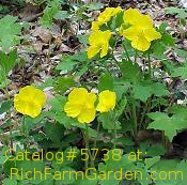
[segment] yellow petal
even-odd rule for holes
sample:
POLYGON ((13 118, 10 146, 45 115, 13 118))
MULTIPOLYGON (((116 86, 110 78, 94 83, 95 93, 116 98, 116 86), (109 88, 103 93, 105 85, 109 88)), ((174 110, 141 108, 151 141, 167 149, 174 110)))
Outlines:
POLYGON ((95 30, 97 31, 94 31, 90 34, 89 39, 89 44, 92 45, 96 45, 97 42, 98 44, 99 40, 102 40, 103 34, 102 35, 103 32, 99 30, 95 30))
POLYGON ((158 32, 153 28, 148 28, 150 29, 145 29, 144 31, 144 35, 146 39, 150 42, 154 40, 160 39, 161 38, 161 34, 158 32))
POLYGON ((78 117, 78 121, 81 123, 88 123, 92 122, 95 118, 96 111, 95 108, 91 108, 93 109, 85 109, 82 111, 81 112, 78 117))
POLYGON ((152 26, 153 24, 153 22, 150 16, 149 15, 145 15, 140 12, 139 10, 130 8, 124 12, 124 17, 123 17, 125 22, 127 22, 132 25, 140 25, 146 27, 152 26))
POLYGON ((142 14, 141 14, 139 10, 130 8, 124 12, 124 17, 123 17, 125 22, 127 22, 132 25, 135 25, 139 23, 139 19, 140 19, 142 14))
POLYGON ((99 21, 103 23, 108 23, 106 22, 110 21, 110 19, 121 11, 122 10, 118 7, 119 8, 107 8, 99 15, 98 20, 99 21))
POLYGON ((140 51, 145 51, 149 49, 151 44, 149 41, 148 42, 144 36, 140 36, 135 39, 133 39, 131 43, 132 47, 140 51))
POLYGON ((46 96, 44 92, 43 91, 32 86, 27 86, 25 87, 21 89, 20 88, 19 95, 24 99, 30 101, 30 100, 34 101, 40 105, 41 106, 43 106, 45 104, 46 100, 46 96))
POLYGON ((97 98, 97 96, 93 93, 88 93, 88 95, 86 99, 85 107, 89 109, 92 109, 94 106, 95 102, 97 98))
POLYGON ((90 46, 87 50, 87 55, 89 59, 93 58, 95 56, 99 53, 100 49, 100 47, 96 46, 90 46))
POLYGON ((85 88, 74 88, 70 93, 68 96, 68 100, 64 107, 64 111, 66 112, 67 116, 75 118, 76 117, 79 115, 82 108, 87 100, 88 92, 85 88))
POLYGON ((108 51, 108 44, 107 42, 104 46, 103 44, 100 55, 101 58, 107 55, 108 51))
POLYGON ((80 114, 81 110, 81 106, 78 105, 72 102, 67 102, 64 107, 64 111, 65 111, 68 117, 73 117, 74 118, 78 116, 80 114))
POLYGON ((75 103, 76 101, 76 103, 80 102, 87 96, 88 92, 85 88, 74 88, 70 93, 68 96, 68 101, 71 101, 75 103))
POLYGON ((36 88, 32 86, 27 86, 21 89, 20 89, 19 93, 15 95, 14 100, 14 106, 17 111, 25 115, 27 115, 33 118, 37 117, 41 112, 42 108, 44 105, 46 101, 46 97, 44 92, 39 89, 36 88))
POLYGON ((91 29, 92 31, 96 31, 100 29, 99 28, 102 24, 102 23, 98 21, 94 21, 93 23, 92 21, 92 25, 91 29))
POLYGON ((114 108, 116 104, 116 93, 108 90, 104 90, 106 91, 102 91, 99 95, 99 102, 97 106, 96 110, 100 112, 107 112, 114 109, 114 108))
POLYGON ((27 115, 33 118, 37 117, 40 113, 42 109, 42 106, 39 105, 34 103, 35 102, 30 101, 26 101, 21 97, 18 95, 16 95, 14 99, 14 106, 16 110, 20 113, 25 114, 23 115, 27 115))
POLYGON ((139 31, 138 27, 133 26, 123 31, 122 34, 125 38, 131 41, 132 41, 132 40, 137 38, 138 34, 140 34, 140 29, 139 31))
POLYGON ((100 56, 102 57, 106 55, 108 51, 109 44, 108 44, 112 34, 111 31, 107 30, 108 31, 101 31, 100 30, 92 32, 89 38, 89 42, 90 46, 87 51, 88 58, 92 58, 102 50, 100 56))
POLYGON ((65 113, 66 111, 67 116, 75 118, 77 117, 79 122, 83 123, 87 123, 92 122, 95 117, 95 107, 94 105, 97 98, 95 94, 93 93, 88 93, 88 91, 84 88, 74 88, 68 96, 68 100, 65 105, 64 108, 65 113))
POLYGON ((149 16, 151 15, 143 15, 143 13, 139 21, 139 25, 140 25, 144 27, 152 27, 153 26, 153 22, 151 17, 149 16))

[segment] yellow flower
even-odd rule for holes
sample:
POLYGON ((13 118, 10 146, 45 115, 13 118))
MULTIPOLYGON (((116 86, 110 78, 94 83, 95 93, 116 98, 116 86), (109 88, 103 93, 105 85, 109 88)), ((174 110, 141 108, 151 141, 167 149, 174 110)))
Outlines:
POLYGON ((25 115, 27 115, 33 118, 37 117, 41 112, 43 106, 45 105, 46 99, 45 93, 43 91, 32 86, 27 86, 21 89, 20 88, 19 94, 16 94, 14 98, 14 106, 17 111, 25 115))
POLYGON ((121 7, 116 7, 118 8, 106 8, 98 17, 97 21, 94 21, 92 24, 92 28, 90 28, 94 31, 99 30, 99 27, 104 24, 105 24, 111 20, 111 18, 121 12, 122 12, 122 11, 121 7))
POLYGON ((99 28, 102 24, 102 23, 98 21, 94 21, 93 23, 92 21, 92 25, 91 29, 92 31, 96 31, 100 29, 99 28))
POLYGON ((149 15, 145 15, 140 12, 139 10, 130 8, 128 10, 124 11, 124 16, 123 18, 125 22, 131 25, 136 25, 149 26, 147 27, 153 26, 153 22, 150 16, 149 15))
POLYGON ((138 10, 129 8, 124 14, 124 21, 129 23, 130 27, 126 29, 121 32, 123 36, 127 39, 131 41, 131 43, 132 47, 136 49, 141 51, 145 51, 149 49, 152 41, 155 40, 160 39, 161 37, 160 33, 156 31, 156 30, 153 26, 153 22, 150 16, 148 15, 141 14, 138 10))
POLYGON ((96 112, 94 104, 97 98, 95 94, 93 93, 88 93, 88 91, 86 89, 82 88, 76 88, 72 90, 68 96, 68 100, 65 105, 64 107, 64 111, 65 111, 68 117, 77 118, 80 123, 88 123, 92 122, 95 118, 95 116, 96 112))
POLYGON ((87 51, 88 57, 89 59, 94 57, 96 54, 100 53, 100 56, 101 58, 107 55, 109 46, 109 41, 111 37, 112 33, 108 30, 103 32, 99 30, 97 31, 92 32, 89 38, 89 43, 90 45, 87 51))
POLYGON ((102 91, 99 95, 99 102, 97 106, 96 110, 100 112, 107 112, 114 109, 114 108, 116 104, 116 93, 108 90, 104 90, 106 91, 102 91))
POLYGON ((99 15, 98 20, 98 21, 104 23, 102 24, 106 23, 111 20, 111 18, 121 12, 122 12, 122 9, 119 7, 115 8, 107 8, 99 15))

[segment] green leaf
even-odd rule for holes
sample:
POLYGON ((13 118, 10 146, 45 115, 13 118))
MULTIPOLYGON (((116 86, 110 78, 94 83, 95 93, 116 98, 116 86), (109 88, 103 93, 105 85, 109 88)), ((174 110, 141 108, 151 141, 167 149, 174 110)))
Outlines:
POLYGON ((152 96, 153 95, 157 96, 158 97, 166 96, 170 93, 169 92, 164 84, 158 82, 154 83, 151 83, 144 81, 140 82, 139 84, 135 85, 133 90, 134 94, 134 98, 137 99, 142 100, 140 101, 146 102, 148 98, 152 96))
POLYGON ((88 35, 87 34, 81 35, 83 34, 79 34, 78 36, 77 34, 77 37, 80 43, 84 45, 86 47, 88 43, 88 35))
POLYGON ((3 185, 17 185, 17 181, 15 180, 9 179, 7 178, 3 180, 3 185))
POLYGON ((0 52, 0 67, 5 75, 9 75, 8 74, 13 67, 15 66, 17 57, 17 51, 16 49, 11 51, 9 51, 11 52, 7 54, 1 51, 0 52))
POLYGON ((187 77, 187 64, 185 64, 182 66, 174 68, 172 74, 171 73, 172 77, 180 77, 186 79, 187 77))
POLYGON ((153 120, 159 121, 163 119, 168 119, 169 118, 167 114, 163 112, 152 112, 154 113, 149 113, 148 116, 153 120))
MULTIPOLYGON (((17 162, 16 167, 20 170, 22 167, 25 171, 29 171, 29 170, 33 171, 35 169, 39 171, 43 171, 43 170, 45 167, 45 165, 42 160, 38 161, 26 160, 22 161, 17 162)), ((23 153, 25 152, 23 151, 22 151, 23 153)))
POLYGON ((54 16, 58 16, 58 13, 60 8, 60 4, 59 0, 54 0, 52 1, 48 1, 50 2, 46 8, 45 8, 43 16, 40 18, 39 22, 44 26, 50 28, 52 26, 53 20, 56 17, 54 16))
POLYGON ((58 11, 54 16, 55 19, 59 20, 63 20, 69 17, 70 16, 67 11, 58 11))
POLYGON ((187 174, 187 162, 184 160, 183 160, 179 162, 176 167, 175 171, 178 172, 179 172, 178 175, 183 175, 181 177, 183 178, 180 178, 180 176, 178 176, 179 178, 175 181, 177 181, 177 185, 179 184, 182 185, 186 185, 187 180, 187 176, 184 174, 187 174))
POLYGON ((57 70, 61 70, 66 72, 67 71, 68 72, 74 69, 74 68, 77 63, 76 61, 72 60, 70 59, 72 58, 67 57, 63 59, 63 61, 58 64, 56 68, 57 70))
POLYGON ((187 59, 187 51, 183 49, 175 48, 174 47, 174 52, 180 57, 185 58, 183 59, 187 59))
POLYGON ((2 102, 2 104, 0 106, 0 114, 1 114, 8 111, 12 106, 12 101, 10 100, 9 100, 2 102))
POLYGON ((103 8, 104 4, 99 2, 93 2, 87 5, 88 7, 88 11, 94 11, 99 10, 103 8))
POLYGON ((123 61, 123 62, 120 66, 122 72, 123 78, 125 81, 129 81, 135 84, 139 83, 140 79, 141 81, 140 69, 138 65, 138 64, 135 63, 134 65, 131 61, 123 61))
POLYGON ((113 77, 109 74, 108 73, 104 75, 100 78, 98 86, 98 88, 100 92, 106 90, 111 90, 112 91, 114 87, 113 82, 113 77))
POLYGON ((136 85, 134 88, 134 98, 138 99, 144 102, 146 102, 147 99, 152 95, 151 88, 152 87, 148 86, 136 85))
POLYGON ((57 65, 56 69, 59 70, 65 71, 69 72, 73 70, 78 63, 83 64, 84 61, 84 63, 88 60, 87 57, 87 53, 85 51, 81 51, 75 54, 76 55, 69 56, 69 55, 62 58, 60 63, 57 65))
POLYGON ((98 119, 98 121, 102 123, 103 128, 111 131, 112 130, 115 128, 115 129, 119 129, 121 128, 120 126, 120 122, 114 122, 113 118, 114 118, 111 112, 109 112, 105 113, 99 114, 98 119))
POLYGON ((19 44, 20 40, 21 29, 22 27, 19 23, 15 22, 17 21, 17 17, 9 16, 10 15, 6 16, 1 19, 0 20, 0 25, 4 25, 0 27, 0 46, 1 46, 3 50, 7 50, 11 47, 16 45, 19 44))
MULTIPOLYGON (((119 157, 119 160, 113 160, 112 155, 113 155, 112 150, 110 152, 109 150, 107 154, 109 157, 109 159, 104 162, 99 163, 98 169, 99 171, 103 171, 118 170, 122 168, 123 169, 129 170, 134 169, 136 168, 134 164, 134 161, 133 160, 129 160, 129 156, 128 154, 122 155, 123 153, 122 151, 120 156, 120 153, 118 153, 121 158, 121 160, 119 157)), ((114 151, 114 153, 116 152, 117 154, 117 151, 114 151)))
POLYGON ((160 161, 160 156, 156 156, 152 158, 146 158, 144 162, 145 162, 147 170, 148 169, 149 169, 155 164, 160 161))
POLYGON ((73 78, 74 77, 59 77, 56 82, 55 87, 56 91, 59 91, 62 95, 64 93, 71 87, 75 84, 75 82, 73 78))
POLYGON ((114 176, 110 176, 110 179, 102 180, 100 180, 100 185, 120 185, 120 181, 115 179, 115 177, 114 176))
MULTIPOLYGON (((72 184, 73 185, 97 185, 97 183, 98 185, 97 180, 91 180, 83 179, 79 179, 72 184)), ((88 175, 88 178, 93 178, 93 176, 92 175, 88 175)))
POLYGON ((160 156, 164 155, 166 152, 166 151, 163 145, 161 144, 155 144, 151 146, 150 146, 147 151, 147 154, 152 157, 160 155, 158 156, 160 156))
POLYGON ((166 85, 162 83, 157 82, 152 84, 151 85, 151 90, 152 94, 153 94, 158 97, 167 96, 169 95, 169 91, 167 89, 166 85))
POLYGON ((4 164, 7 159, 7 157, 3 156, 0 155, 0 165, 4 164))
POLYGON ((177 131, 179 131, 183 129, 187 128, 187 124, 185 119, 176 115, 174 115, 170 117, 167 114, 159 112, 154 112, 156 113, 152 113, 148 114, 149 117, 154 120, 154 121, 149 124, 148 128, 151 129, 159 130, 164 131, 165 134, 169 139, 171 142, 173 138, 177 133, 177 131))
POLYGON ((89 127, 88 129, 88 133, 89 137, 96 138, 97 138, 97 134, 98 135, 96 130, 89 127))
POLYGON ((172 7, 169 7, 165 8, 166 15, 167 14, 176 15, 177 18, 183 19, 187 18, 187 14, 186 10, 182 8, 172 7))
POLYGON ((63 134, 65 130, 63 126, 60 124, 58 123, 54 124, 56 123, 50 124, 52 123, 47 123, 44 129, 47 137, 51 139, 55 144, 56 142, 56 145, 60 145, 61 141, 62 137, 63 139, 64 134, 63 134))

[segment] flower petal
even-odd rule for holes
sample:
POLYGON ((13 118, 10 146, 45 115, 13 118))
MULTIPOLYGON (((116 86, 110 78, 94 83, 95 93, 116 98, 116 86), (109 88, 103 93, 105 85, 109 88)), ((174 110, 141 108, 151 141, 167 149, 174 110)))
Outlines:
POLYGON ((100 48, 96 46, 90 46, 87 51, 88 58, 90 59, 97 55, 98 52, 99 54, 100 48))
POLYGON ((90 46, 87 51, 88 58, 93 58, 96 54, 100 52, 101 49, 101 53, 100 56, 103 57, 107 55, 109 45, 109 41, 111 37, 112 34, 111 31, 107 30, 108 31, 101 31, 100 30, 92 32, 89 38, 89 42, 90 46))
POLYGON ((78 117, 78 121, 81 123, 88 123, 92 122, 95 118, 96 111, 94 107, 91 109, 85 109, 82 111, 81 112, 78 117))
POLYGON ((14 100, 14 106, 17 111, 25 115, 27 115, 33 118, 37 117, 40 113, 46 101, 46 97, 44 92, 39 89, 36 88, 32 86, 27 86, 21 89, 20 89, 19 93, 15 95, 14 100))
POLYGON ((149 41, 148 42, 144 36, 140 36, 135 39, 133 39, 131 43, 132 47, 140 51, 145 51, 149 49, 151 44, 149 41))
POLYGON ((137 37, 140 31, 137 27, 133 26, 123 31, 122 34, 125 38, 131 41, 134 39, 137 39, 137 37))
POLYGON ((114 108, 116 104, 116 93, 108 90, 104 90, 106 91, 102 91, 99 95, 99 102, 97 106, 96 110, 100 112, 107 112, 114 109, 114 108))
POLYGON ((16 95, 14 99, 14 106, 17 111, 25 115, 27 115, 33 118, 37 117, 40 113, 42 108, 43 107, 37 104, 33 104, 35 103, 30 101, 25 101, 20 95, 16 95))
POLYGON ((88 92, 85 88, 74 88, 70 93, 68 96, 68 100, 74 102, 74 103, 76 102, 79 103, 77 102, 82 102, 83 98, 84 100, 86 96, 87 96, 88 92))
POLYGON ((64 111, 65 111, 68 117, 73 117, 73 118, 77 117, 80 113, 81 111, 81 107, 79 105, 75 104, 72 102, 67 102, 64 107, 64 111))
POLYGON ((145 38, 150 42, 154 40, 159 39, 161 38, 161 34, 158 32, 153 28, 148 28, 150 29, 145 29, 144 32, 145 38))
POLYGON ((140 20, 141 15, 140 11, 136 9, 129 8, 129 9, 124 12, 124 17, 123 17, 125 22, 127 22, 132 25, 135 25, 139 23, 139 18, 140 20))

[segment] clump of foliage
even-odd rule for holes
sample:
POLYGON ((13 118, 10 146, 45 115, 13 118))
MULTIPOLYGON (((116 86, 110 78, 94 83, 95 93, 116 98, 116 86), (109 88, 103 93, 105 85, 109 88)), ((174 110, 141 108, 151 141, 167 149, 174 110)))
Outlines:
MULTIPOLYGON (((175 101, 171 101, 173 96, 164 80, 166 74, 172 78, 186 78, 186 60, 181 64, 173 64, 166 55, 167 49, 176 50, 175 41, 166 30, 167 25, 163 23, 157 28, 149 14, 142 14, 139 10, 131 8, 127 10, 118 7, 116 8, 106 8, 92 24, 91 32, 84 42, 87 46, 72 56, 63 57, 61 62, 57 65, 56 70, 60 74, 56 77, 52 77, 53 98, 48 98, 42 88, 47 87, 46 83, 36 87, 34 84, 21 88, 14 98, 1 102, 0 112, 12 113, 19 118, 16 123, 9 119, 0 127, 0 136, 4 146, 0 152, 1 176, 4 185, 21 185, 25 184, 52 185, 62 184, 81 185, 85 184, 98 185, 111 185, 130 184, 127 178, 119 180, 115 179, 102 179, 102 172, 123 170, 124 172, 141 170, 145 178, 136 178, 132 183, 144 185, 154 184, 161 185, 184 185, 187 181, 186 177, 179 179, 160 178, 151 176, 152 171, 166 171, 170 170, 186 172, 186 161, 168 160, 164 159, 170 148, 173 138, 180 132, 187 129, 186 116, 187 110, 186 105, 178 105, 175 101), (95 174, 100 174, 99 178, 93 180, 77 178, 58 180, 54 179, 55 172, 68 170, 85 171, 89 168, 93 169, 87 174, 91 178, 95 174), (51 176, 46 179, 34 179, 32 173, 27 177, 10 179, 10 169, 15 168, 19 170, 19 176, 24 171, 30 171, 34 169, 44 172, 47 165, 51 170, 51 176), (49 151, 52 156, 61 151, 68 155, 68 151, 73 151, 78 155, 73 161, 66 158, 60 162, 54 158, 50 161, 46 159, 36 161, 33 155, 38 151, 45 154, 49 151), (151 140, 141 141, 139 137, 142 132, 146 133, 148 131, 156 131, 160 132, 160 138, 156 142, 151 140), (25 150, 29 151, 30 155, 27 161, 14 157, 25 150), (97 76, 97 80, 93 82, 81 79, 89 73, 97 76), (10 151, 9 147, 9 141, 17 143, 10 151), (11 129, 9 134, 2 133, 7 126, 11 129), (157 67, 153 60, 157 60, 162 68, 157 67), (61 77, 60 70, 65 71, 65 75, 61 77), (142 158, 137 158, 137 153, 142 154, 142 158)), ((3 50, 0 54, 0 67, 1 73, 0 84, 5 89, 4 80, 8 75, 9 71, 14 67, 17 55, 14 46, 20 42, 21 26, 17 23, 15 18, 8 16, 0 20, 4 25, 5 30, 0 31, 0 44, 3 50)), ((45 10, 40 22, 49 28, 55 18, 59 16, 66 17, 65 12, 59 11, 59 1, 52 1, 45 10)))

